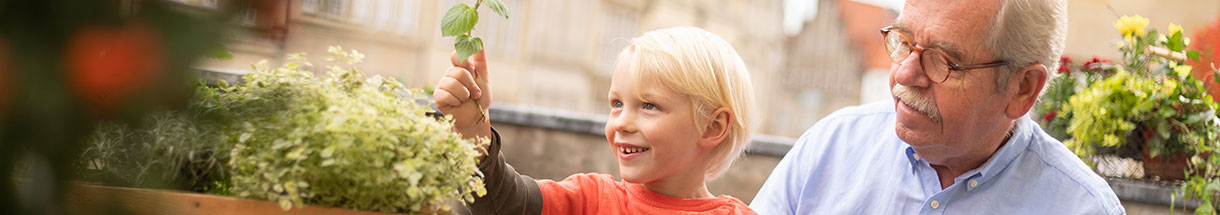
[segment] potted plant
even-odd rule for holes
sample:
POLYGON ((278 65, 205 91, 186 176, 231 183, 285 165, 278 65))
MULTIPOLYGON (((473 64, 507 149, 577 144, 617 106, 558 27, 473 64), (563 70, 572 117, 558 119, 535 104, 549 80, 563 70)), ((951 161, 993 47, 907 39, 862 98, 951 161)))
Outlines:
POLYGON ((1206 92, 1203 83, 1191 75, 1192 67, 1184 64, 1187 58, 1198 59, 1197 52, 1185 49, 1187 40, 1182 37, 1181 28, 1171 24, 1169 35, 1163 35, 1154 30, 1144 31, 1149 20, 1138 16, 1123 16, 1115 24, 1124 38, 1116 44, 1123 55, 1122 63, 1114 64, 1104 60, 1095 59, 1080 67, 1073 66, 1069 59, 1062 60, 1061 75, 1053 80, 1048 88, 1047 101, 1043 103, 1043 122, 1051 132, 1065 138, 1064 143, 1080 156, 1094 155, 1098 150, 1118 151, 1120 155, 1135 157, 1130 152, 1134 150, 1144 162, 1146 174, 1167 179, 1185 179, 1186 158, 1198 151, 1193 146, 1218 141, 1216 131, 1220 126, 1216 111, 1219 107, 1206 92))
POLYGON ((1189 38, 1184 38, 1180 27, 1170 23, 1168 34, 1160 34, 1155 30, 1147 30, 1148 19, 1137 16, 1122 16, 1115 24, 1122 37, 1116 44, 1123 57, 1121 62, 1115 63, 1095 58, 1081 66, 1075 66, 1067 57, 1061 60, 1060 75, 1051 81, 1038 112, 1042 117, 1040 121, 1052 135, 1063 139, 1065 145, 1091 164, 1091 155, 1110 154, 1142 160, 1145 175, 1165 180, 1186 180, 1179 195, 1200 200, 1202 206, 1195 211, 1202 213, 1214 213, 1212 205, 1220 190, 1217 169, 1220 163, 1220 117, 1216 114, 1220 106, 1213 95, 1208 94, 1205 82, 1220 82, 1217 78, 1196 79, 1200 77, 1216 77, 1214 67, 1197 68, 1187 64, 1199 64, 1199 52, 1187 49, 1189 38))
MULTIPOLYGON (((363 54, 331 46, 328 60, 340 62, 346 66, 330 66, 325 76, 315 76, 303 54, 291 54, 288 63, 279 68, 269 68, 264 61, 253 66, 254 72, 245 76, 242 83, 231 85, 222 81, 218 87, 199 86, 197 93, 186 110, 158 113, 146 118, 141 125, 110 124, 96 132, 79 165, 82 175, 93 175, 103 183, 139 187, 181 189, 220 195, 271 201, 263 204, 286 210, 300 209, 308 205, 393 213, 430 213, 449 210, 449 201, 469 201, 485 192, 477 165, 477 145, 486 142, 464 140, 450 129, 452 125, 447 118, 436 118, 426 115, 433 109, 417 102, 422 92, 403 88, 397 80, 364 76, 356 66, 363 59, 363 54)), ((186 194, 183 198, 200 198, 186 194)))

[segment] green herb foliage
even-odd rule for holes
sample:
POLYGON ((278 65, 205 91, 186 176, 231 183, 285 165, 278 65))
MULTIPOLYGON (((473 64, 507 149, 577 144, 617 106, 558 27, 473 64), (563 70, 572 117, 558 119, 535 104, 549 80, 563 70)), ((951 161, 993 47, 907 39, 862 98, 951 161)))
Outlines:
POLYGON ((308 69, 314 67, 300 54, 291 54, 288 63, 278 68, 270 68, 265 61, 253 66, 255 72, 244 76, 244 83, 233 85, 221 81, 216 89, 201 85, 188 111, 155 114, 140 128, 108 123, 96 134, 83 160, 96 162, 80 164, 82 170, 91 165, 104 167, 101 172, 121 176, 120 181, 140 182, 142 178, 167 178, 189 183, 191 189, 219 194, 276 201, 286 210, 306 204, 397 213, 416 213, 449 210, 447 200, 469 201, 486 193, 477 164, 477 148, 486 143, 485 139, 465 140, 453 132, 448 118, 433 118, 425 115, 432 110, 425 104, 416 103, 422 96, 420 90, 407 90, 397 80, 366 76, 356 67, 364 56, 357 51, 344 52, 340 47, 331 47, 329 51, 335 55, 326 60, 341 61, 347 67, 331 66, 325 76, 317 77, 308 69), (183 172, 204 172, 203 177, 183 172))
MULTIPOLYGON (((387 212, 418 212, 422 210, 449 210, 444 201, 456 199, 470 201, 486 192, 477 165, 477 145, 463 139, 451 130, 452 124, 446 119, 435 119, 424 115, 432 109, 414 102, 420 92, 407 90, 397 81, 376 76, 368 79, 356 68, 329 67, 326 77, 318 78, 304 68, 313 66, 300 54, 294 54, 286 65, 280 68, 268 68, 264 62, 254 66, 255 72, 246 76, 243 84, 220 87, 224 94, 217 94, 211 105, 244 120, 234 128, 228 140, 237 143, 231 152, 232 190, 239 196, 277 201, 285 208, 310 204, 387 212)), ((345 52, 333 46, 329 51, 336 56, 327 60, 341 60, 352 67, 361 61, 363 55, 355 51, 345 52)))
POLYGON ((128 124, 111 121, 100 123, 92 135, 77 164, 77 173, 86 180, 101 181, 110 185, 190 190, 208 192, 214 181, 226 180, 224 165, 227 160, 228 151, 221 141, 220 122, 194 104, 184 110, 176 111, 156 111, 143 118, 138 124, 128 124))

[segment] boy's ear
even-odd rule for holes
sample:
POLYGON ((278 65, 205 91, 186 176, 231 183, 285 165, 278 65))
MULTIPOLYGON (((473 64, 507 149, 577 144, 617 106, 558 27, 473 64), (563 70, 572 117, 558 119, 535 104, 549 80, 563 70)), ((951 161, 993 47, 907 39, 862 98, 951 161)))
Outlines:
POLYGON ((702 137, 697 145, 704 148, 713 148, 715 147, 726 139, 729 133, 733 117, 731 112, 726 108, 717 108, 711 115, 711 120, 703 130, 702 137))

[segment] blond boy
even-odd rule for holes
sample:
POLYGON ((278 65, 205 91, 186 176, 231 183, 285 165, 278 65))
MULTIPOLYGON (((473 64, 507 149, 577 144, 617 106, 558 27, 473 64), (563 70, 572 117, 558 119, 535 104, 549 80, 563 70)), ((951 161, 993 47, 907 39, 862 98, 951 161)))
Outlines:
POLYGON ((720 37, 698 28, 680 27, 652 31, 631 40, 630 45, 622 51, 616 63, 606 103, 611 112, 605 127, 605 135, 619 163, 621 182, 606 174, 575 174, 562 181, 536 180, 520 175, 504 162, 498 135, 479 111, 486 113, 492 101, 486 59, 481 51, 465 62, 452 57, 453 65, 438 83, 434 97, 441 112, 454 116, 455 130, 469 138, 486 137, 493 140, 479 166, 486 176, 488 195, 477 199, 469 209, 476 214, 670 214, 682 213, 703 214, 756 214, 739 200, 727 195, 715 196, 707 190, 706 182, 722 175, 748 144, 753 106, 751 81, 744 63, 733 48, 720 37))

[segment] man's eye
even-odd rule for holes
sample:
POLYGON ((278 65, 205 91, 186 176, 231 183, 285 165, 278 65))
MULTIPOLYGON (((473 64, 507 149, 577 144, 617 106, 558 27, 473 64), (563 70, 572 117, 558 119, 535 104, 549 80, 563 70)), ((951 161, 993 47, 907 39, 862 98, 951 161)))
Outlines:
POLYGON ((644 103, 644 106, 643 104, 642 108, 652 110, 659 110, 659 106, 656 105, 651 103, 644 103))

